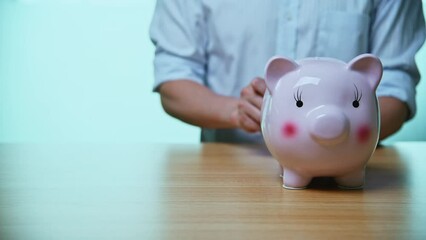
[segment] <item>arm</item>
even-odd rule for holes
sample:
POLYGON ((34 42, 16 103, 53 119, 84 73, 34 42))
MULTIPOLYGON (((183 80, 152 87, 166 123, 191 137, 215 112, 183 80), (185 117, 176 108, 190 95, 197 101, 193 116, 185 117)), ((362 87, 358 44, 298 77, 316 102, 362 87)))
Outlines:
POLYGON ((422 2, 418 0, 411 1, 381 1, 376 7, 376 11, 371 28, 371 52, 380 58, 383 64, 383 76, 380 84, 377 90, 381 114, 381 128, 380 139, 382 140, 396 132, 401 128, 405 121, 413 117, 416 111, 415 95, 416 93, 415 88, 419 81, 420 77, 415 61, 415 55, 425 40, 425 30, 423 13, 422 8, 422 2))
POLYGON ((263 81, 256 80, 242 90, 240 98, 222 96, 213 92, 204 85, 208 60, 206 50, 207 36, 203 10, 200 1, 178 0, 170 1, 158 0, 150 30, 150 36, 156 48, 154 63, 155 69, 155 77, 154 90, 160 93, 162 104, 167 113, 185 122, 205 128, 241 128, 250 132, 260 131, 260 109, 265 88, 263 81))
POLYGON ((214 93, 206 87, 193 81, 184 79, 166 82, 161 85, 159 90, 163 107, 168 114, 190 124, 196 125, 201 127, 210 128, 241 128, 249 132, 256 132, 260 130, 260 108, 262 103, 262 99, 265 88, 263 80, 256 78, 251 84, 242 90, 240 98, 236 98, 218 95, 214 93))
POLYGON ((207 128, 230 128, 237 127, 237 124, 232 116, 237 108, 238 102, 235 98, 217 95, 205 86, 190 80, 181 79, 179 80, 165 82, 160 86, 159 91, 161 98, 161 102, 164 109, 168 114, 185 122, 194 125, 207 128))

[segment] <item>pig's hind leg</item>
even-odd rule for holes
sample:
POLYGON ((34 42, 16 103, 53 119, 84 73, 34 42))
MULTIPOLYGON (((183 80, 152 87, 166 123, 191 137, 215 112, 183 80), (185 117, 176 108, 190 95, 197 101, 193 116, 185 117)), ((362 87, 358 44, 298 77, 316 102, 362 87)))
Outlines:
POLYGON ((365 171, 364 167, 363 169, 359 169, 344 175, 335 178, 336 183, 338 184, 339 188, 346 189, 362 189, 364 184, 365 171))

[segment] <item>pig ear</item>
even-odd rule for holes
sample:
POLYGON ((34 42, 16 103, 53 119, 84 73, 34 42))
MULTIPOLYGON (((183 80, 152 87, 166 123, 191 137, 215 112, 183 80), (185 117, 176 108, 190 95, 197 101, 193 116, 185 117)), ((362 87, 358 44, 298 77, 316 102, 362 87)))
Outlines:
POLYGON ((273 94, 276 85, 281 78, 288 73, 293 71, 299 67, 297 63, 292 60, 286 58, 280 57, 273 57, 273 58, 269 60, 266 66, 265 75, 265 79, 267 87, 270 93, 273 94))
POLYGON ((359 72, 364 75, 367 79, 370 86, 374 91, 376 90, 378 86, 382 76, 383 69, 381 61, 375 56, 371 54, 363 54, 356 57, 348 63, 348 69, 359 72))

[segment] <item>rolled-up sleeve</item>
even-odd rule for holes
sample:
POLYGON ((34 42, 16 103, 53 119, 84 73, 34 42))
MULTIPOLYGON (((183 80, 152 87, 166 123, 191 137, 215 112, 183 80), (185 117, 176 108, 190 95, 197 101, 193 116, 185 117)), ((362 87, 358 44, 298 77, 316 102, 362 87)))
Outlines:
POLYGON ((154 70, 155 78, 153 90, 157 91, 159 86, 164 82, 179 79, 188 79, 203 84, 205 79, 206 59, 205 47, 206 43, 205 30, 202 13, 202 9, 200 1, 184 0, 158 0, 150 27, 150 37, 155 46, 154 70))
POLYGON ((425 38, 425 25, 421 0, 400 1, 382 0, 377 7, 371 31, 371 53, 379 56, 383 64, 384 71, 382 79, 377 91, 377 96, 391 96, 407 103, 410 111, 409 119, 415 115, 416 111, 416 103, 415 99, 416 93, 416 86, 421 78, 415 60, 415 55, 424 42, 425 38))

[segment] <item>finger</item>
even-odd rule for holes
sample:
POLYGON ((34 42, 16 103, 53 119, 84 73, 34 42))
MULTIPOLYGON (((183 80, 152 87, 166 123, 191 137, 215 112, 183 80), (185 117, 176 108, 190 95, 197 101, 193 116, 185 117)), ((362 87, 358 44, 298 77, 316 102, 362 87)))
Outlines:
POLYGON ((263 96, 266 90, 266 84, 264 79, 259 77, 256 77, 256 78, 252 80, 251 84, 254 90, 258 95, 263 96))
POLYGON ((247 101, 241 100, 238 107, 239 109, 239 114, 242 115, 249 117, 251 119, 259 125, 260 125, 260 121, 261 115, 260 108, 258 108, 247 101))
POLYGON ((247 101, 260 111, 261 108, 263 103, 263 97, 256 95, 257 96, 253 96, 247 99, 247 101))
POLYGON ((242 115, 240 118, 240 127, 244 130, 252 133, 260 131, 260 125, 254 121, 249 117, 246 115, 242 115))
POLYGON ((261 96, 254 92, 254 89, 251 87, 247 87, 243 89, 241 93, 241 99, 248 102, 255 107, 260 111, 263 101, 263 96, 261 96))
POLYGON ((254 89, 254 85, 252 84, 250 84, 250 85, 242 89, 240 95, 242 100, 244 100, 250 102, 252 105, 260 110, 262 105, 263 99, 263 95, 261 95, 254 89))
POLYGON ((240 93, 240 97, 243 99, 248 99, 258 94, 256 93, 252 84, 251 84, 247 86, 242 89, 240 93))

